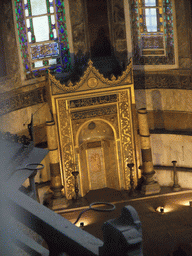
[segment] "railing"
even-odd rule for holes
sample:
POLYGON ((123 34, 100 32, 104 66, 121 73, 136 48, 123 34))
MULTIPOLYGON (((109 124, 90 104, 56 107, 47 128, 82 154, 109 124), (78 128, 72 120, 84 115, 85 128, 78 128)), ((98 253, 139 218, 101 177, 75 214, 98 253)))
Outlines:
MULTIPOLYGON (((18 190, 12 193, 11 186, 7 186, 6 193, 7 198, 9 198, 7 207, 8 207, 12 216, 16 219, 41 236, 47 243, 49 250, 40 245, 32 239, 30 239, 20 231, 16 233, 11 233, 11 236, 16 245, 20 247, 31 255, 55 255, 53 256, 66 255, 62 253, 67 253, 67 255, 115 255, 142 255, 142 241, 141 224, 135 210, 130 206, 123 208, 121 216, 117 219, 106 222, 103 227, 104 233, 104 243, 90 234, 76 226, 67 220, 39 203, 25 194, 18 190), (128 252, 131 254, 126 254, 128 252)), ((12 176, 10 183, 19 178, 18 172, 16 177, 12 176)), ((30 173, 25 173, 25 177, 32 174, 30 173)))
MULTIPOLYGON (((61 216, 46 207, 24 193, 20 191, 20 187, 27 178, 31 177, 31 189, 34 190, 33 182, 34 176, 36 171, 33 171, 38 164, 29 165, 24 168, 18 166, 22 159, 20 158, 15 171, 13 165, 8 165, 12 169, 11 176, 10 174, 4 183, 0 178, 0 187, 1 197, 0 203, 4 202, 3 206, 0 211, 4 223, 3 227, 3 231, 7 236, 2 238, 8 248, 12 247, 13 252, 12 255, 19 255, 15 253, 18 247, 22 249, 30 255, 48 255, 52 256, 71 255, 95 256, 120 255, 138 255, 142 256, 142 237, 141 224, 137 213, 133 207, 129 206, 123 208, 120 217, 114 220, 107 221, 103 226, 104 242, 76 226, 61 216), (48 249, 34 240, 32 237, 28 237, 22 229, 19 229, 16 223, 21 223, 43 238, 48 246, 48 249)), ((31 158, 26 156, 28 164, 31 158)), ((5 252, 1 255, 7 255, 5 252)))
MULTIPOLYGON (((158 165, 154 165, 154 169, 157 170, 162 170, 173 171, 173 166, 168 166, 158 165)), ((192 170, 192 166, 191 168, 189 167, 183 167, 177 166, 176 169, 177 171, 184 172, 191 172, 192 170)))

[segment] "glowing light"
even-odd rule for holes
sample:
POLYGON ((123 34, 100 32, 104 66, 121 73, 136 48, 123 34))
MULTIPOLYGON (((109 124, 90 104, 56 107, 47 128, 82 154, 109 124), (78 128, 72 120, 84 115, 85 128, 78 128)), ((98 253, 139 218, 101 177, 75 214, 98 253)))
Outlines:
MULTIPOLYGON (((89 225, 93 223, 95 221, 91 220, 93 219, 83 218, 84 217, 80 218, 80 220, 75 224, 77 227, 84 227, 89 225), (83 224, 85 225, 81 226, 82 224, 80 223, 85 223, 83 224)), ((75 219, 70 220, 71 223, 73 223, 77 220, 75 219)))
POLYGON ((173 207, 169 206, 165 206, 167 207, 164 207, 164 213, 172 212, 174 210, 173 207))
POLYGON ((174 211, 174 207, 170 206, 163 206, 165 207, 159 206, 156 210, 156 212, 162 213, 166 213, 174 211))
POLYGON ((164 207, 160 206, 156 209, 157 212, 164 213, 164 207))
POLYGON ((84 222, 80 222, 80 227, 83 228, 84 226, 84 222))
POLYGON ((192 207, 192 201, 186 200, 179 203, 179 204, 184 206, 188 206, 192 207))

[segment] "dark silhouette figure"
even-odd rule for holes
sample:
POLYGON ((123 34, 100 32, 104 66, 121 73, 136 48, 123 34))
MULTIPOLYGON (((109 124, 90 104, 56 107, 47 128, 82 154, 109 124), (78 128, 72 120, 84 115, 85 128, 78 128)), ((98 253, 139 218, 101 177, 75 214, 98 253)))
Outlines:
POLYGON ((97 57, 102 57, 111 56, 111 46, 110 42, 108 38, 105 34, 105 32, 104 28, 101 27, 98 31, 97 37, 92 47, 91 48, 91 52, 92 58, 97 57))

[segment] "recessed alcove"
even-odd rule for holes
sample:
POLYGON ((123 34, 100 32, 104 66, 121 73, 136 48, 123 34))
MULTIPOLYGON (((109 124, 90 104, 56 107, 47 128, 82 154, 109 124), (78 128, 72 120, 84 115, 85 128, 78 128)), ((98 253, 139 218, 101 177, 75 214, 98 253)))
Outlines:
POLYGON ((78 147, 80 167, 80 180, 82 195, 85 195, 88 191, 93 190, 104 188, 106 187, 111 188, 120 189, 119 182, 120 176, 119 171, 117 165, 117 149, 116 136, 113 130, 109 124, 105 121, 101 119, 99 120, 95 120, 93 119, 85 123, 80 129, 78 141, 78 147))

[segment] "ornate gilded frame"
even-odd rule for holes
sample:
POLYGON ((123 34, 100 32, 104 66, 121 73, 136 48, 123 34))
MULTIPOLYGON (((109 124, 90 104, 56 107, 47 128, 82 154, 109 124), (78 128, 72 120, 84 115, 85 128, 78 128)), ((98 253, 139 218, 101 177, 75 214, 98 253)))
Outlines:
POLYGON ((135 163, 134 175, 135 179, 137 179, 136 167, 135 138, 133 111, 135 104, 133 78, 132 63, 131 61, 121 76, 117 78, 113 75, 109 80, 97 71, 90 60, 88 66, 84 74, 76 84, 72 84, 69 80, 68 85, 62 84, 49 73, 49 102, 52 109, 53 115, 58 127, 58 137, 60 153, 60 163, 63 183, 65 188, 65 194, 67 199, 70 199, 74 197, 74 179, 72 173, 75 165, 80 174, 78 177, 79 181, 80 195, 85 196, 82 191, 83 181, 81 174, 79 154, 78 136, 83 125, 92 120, 100 120, 109 124, 113 129, 115 136, 116 154, 118 165, 118 174, 120 182, 120 189, 127 190, 130 188, 130 174, 126 164, 131 163, 135 163))

